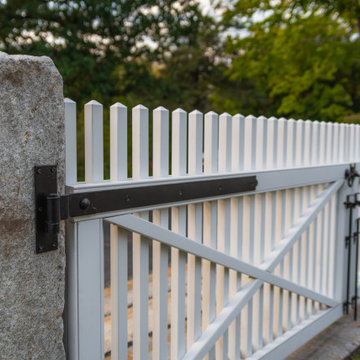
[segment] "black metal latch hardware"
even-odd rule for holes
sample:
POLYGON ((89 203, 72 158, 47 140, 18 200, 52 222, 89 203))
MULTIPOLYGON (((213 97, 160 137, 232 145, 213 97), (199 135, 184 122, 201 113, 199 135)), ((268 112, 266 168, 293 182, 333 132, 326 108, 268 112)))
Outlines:
POLYGON ((40 253, 57 249, 58 245, 57 238, 59 230, 60 221, 73 217, 88 215, 134 208, 139 208, 163 204, 168 204, 185 201, 254 191, 258 183, 256 176, 237 176, 211 180, 195 180, 154 185, 147 184, 124 188, 58 195, 57 190, 57 166, 35 166, 35 173, 36 228, 36 252, 40 253))
POLYGON ((351 209, 357 207, 355 206, 360 206, 360 193, 357 193, 353 194, 347 195, 346 200, 344 203, 344 204, 347 209, 351 209))
MULTIPOLYGON (((355 280, 355 295, 350 300, 350 284, 352 249, 352 239, 356 248, 356 270, 358 267, 359 237, 359 219, 357 219, 356 226, 356 230, 354 233, 352 228, 353 224, 353 211, 356 206, 360 206, 360 193, 348 194, 344 203, 345 207, 349 210, 349 223, 348 234, 345 238, 345 246, 347 249, 347 273, 346 296, 346 301, 343 305, 343 309, 344 313, 348 314, 350 306, 355 307, 356 308, 358 296, 357 295, 357 269, 355 272, 356 279, 355 280)), ((357 316, 356 309, 354 313, 355 320, 357 316)))
POLYGON ((360 175, 356 170, 356 168, 355 164, 351 164, 350 167, 350 169, 347 169, 345 172, 345 179, 347 180, 349 188, 350 187, 352 187, 355 177, 359 177, 360 175))

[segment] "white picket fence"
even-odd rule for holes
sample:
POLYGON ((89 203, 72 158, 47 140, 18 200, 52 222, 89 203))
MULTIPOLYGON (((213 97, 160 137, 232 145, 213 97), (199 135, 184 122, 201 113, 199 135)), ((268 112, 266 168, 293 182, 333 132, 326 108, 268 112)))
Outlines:
POLYGON ((103 221, 111 222, 111 359, 283 359, 342 315, 346 289, 346 251, 344 240, 347 233, 348 212, 343 204, 347 195, 358 191, 358 179, 351 188, 346 183, 344 174, 350 163, 358 163, 360 159, 360 127, 355 125, 235 115, 193 112, 188 114, 179 108, 171 113, 161 106, 152 113, 153 127, 152 160, 153 176, 149 178, 149 110, 140 104, 132 109, 132 179, 127 179, 127 137, 128 129, 127 108, 118 102, 110 108, 110 180, 103 180, 103 109, 101 104, 91 101, 85 105, 85 183, 77 183, 76 154, 76 104, 67 98, 65 104, 66 128, 66 181, 68 193, 128 187, 138 184, 164 184, 192 179, 219 179, 235 175, 256 175, 259 183, 255 191, 239 194, 74 218, 67 222, 67 289, 66 342, 68 358, 79 360, 104 359, 104 254, 103 221), (128 245, 132 243, 132 283, 128 277, 128 245), (152 243, 152 274, 149 270, 149 249, 152 243))

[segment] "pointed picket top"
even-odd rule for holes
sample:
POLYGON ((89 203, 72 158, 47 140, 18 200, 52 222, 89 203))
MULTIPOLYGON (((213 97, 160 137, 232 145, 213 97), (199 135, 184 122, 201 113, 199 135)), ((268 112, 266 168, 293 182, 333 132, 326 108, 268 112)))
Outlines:
POLYGON ((219 172, 225 172, 231 170, 231 148, 232 128, 231 123, 232 119, 231 115, 225 112, 220 115, 219 122, 219 137, 218 160, 218 166, 219 172))
POLYGON ((275 121, 279 120, 275 117, 273 116, 271 117, 267 120, 275 121))
POLYGON ((137 110, 142 111, 140 110, 145 111, 149 111, 147 110, 149 109, 141 104, 136 105, 138 106, 133 107, 133 110, 137 110))
POLYGON ((69 98, 64 98, 64 103, 75 104, 76 104, 75 101, 74 101, 69 98))
POLYGON ((194 111, 193 109, 193 111, 189 113, 189 115, 194 116, 202 116, 203 114, 203 113, 195 109, 194 111))
POLYGON ((204 135, 204 173, 213 173, 217 172, 218 154, 218 114, 212 111, 205 114, 204 135))
POLYGON ((160 106, 156 108, 152 111, 155 112, 167 112, 168 114, 169 110, 168 110, 162 106, 160 106))
POLYGON ((217 113, 213 111, 210 111, 205 114, 205 119, 208 118, 216 116, 218 116, 218 115, 217 113))
POLYGON ((246 116, 245 119, 249 121, 255 121, 256 119, 256 117, 255 116, 250 114, 251 115, 246 116))
POLYGON ((77 160, 76 133, 76 103, 72 100, 66 97, 64 100, 65 132, 65 177, 66 185, 74 185, 77 181, 77 160))
POLYGON ((153 110, 153 114, 155 115, 156 114, 164 115, 167 114, 165 115, 169 114, 169 110, 165 108, 162 106, 158 106, 157 108, 153 110))
POLYGON ((114 108, 127 109, 127 107, 123 104, 119 102, 118 102, 114 103, 114 104, 110 106, 110 108, 114 108))
POLYGON ((229 117, 231 118, 232 117, 229 113, 225 112, 220 115, 220 119, 230 118, 229 117))
POLYGON ((186 114, 187 112, 180 108, 178 108, 171 113, 173 114, 186 114))
POLYGON ((279 120, 287 122, 285 121, 289 121, 285 118, 283 117, 280 117, 279 120))
POLYGON ((87 106, 92 106, 90 105, 95 106, 102 106, 102 104, 95 100, 92 100, 90 101, 84 105, 87 106))
POLYGON ((233 120, 235 123, 241 121, 243 121, 245 119, 244 115, 243 115, 239 113, 236 114, 232 116, 233 120))
POLYGON ((258 120, 265 121, 268 119, 264 116, 262 115, 258 117, 258 120))
POLYGON ((127 107, 121 103, 117 102, 110 107, 110 179, 113 181, 117 181, 122 180, 127 178, 127 107))

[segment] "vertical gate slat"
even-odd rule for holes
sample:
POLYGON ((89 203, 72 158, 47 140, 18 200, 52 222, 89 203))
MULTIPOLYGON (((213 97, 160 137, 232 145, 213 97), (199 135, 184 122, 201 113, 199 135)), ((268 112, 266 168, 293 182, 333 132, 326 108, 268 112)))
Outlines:
MULTIPOLYGON (((186 262, 186 254, 173 247, 171 253, 171 359, 177 360, 182 358, 186 352, 185 329, 185 306, 186 262)), ((172 114, 172 176, 180 176, 186 174, 187 153, 187 113, 181 109, 176 109, 172 114)), ((186 235, 186 206, 180 207, 173 207, 171 215, 172 231, 186 235)))
MULTIPOLYGON (((288 145, 287 168, 296 167, 296 145, 297 132, 296 121, 293 119, 289 119, 287 123, 287 133, 288 145)), ((290 259, 290 266, 293 271, 292 272, 290 278, 291 281, 298 282, 298 278, 300 255, 301 251, 300 246, 300 237, 294 245, 292 251, 291 255, 292 261, 290 259)), ((299 295, 292 293, 289 300, 290 304, 289 309, 288 328, 292 328, 298 322, 299 316, 299 295)), ((291 191, 291 218, 290 222, 292 226, 298 219, 298 213, 295 213, 298 211, 300 202, 300 190, 301 189, 297 188, 291 191)))
POLYGON ((85 104, 85 183, 92 183, 101 182, 103 179, 103 106, 95 100, 93 100, 85 104))
POLYGON ((104 268, 103 235, 102 220, 81 221, 77 226, 78 258, 78 300, 81 305, 78 310, 79 318, 79 360, 104 359, 104 268))
POLYGON ((113 181, 125 180, 127 177, 127 113, 127 107, 120 103, 114 103, 110 108, 110 179, 113 181))
POLYGON ((331 146, 333 147, 333 163, 335 164, 339 163, 339 125, 340 124, 337 123, 333 124, 333 141, 331 146))
POLYGON ((128 308, 128 293, 127 289, 128 273, 128 260, 127 256, 128 252, 128 247, 127 232, 117 226, 111 225, 110 230, 110 244, 111 250, 110 254, 111 274, 110 278, 111 282, 111 358, 115 360, 125 359, 128 355, 128 318, 127 314, 128 308))
MULTIPOLYGON (((286 158, 284 158, 284 167, 291 168, 294 162, 293 155, 294 144, 295 140, 293 136, 294 134, 294 120, 289 119, 284 126, 284 137, 287 139, 284 142, 284 151, 286 154, 286 158)), ((295 193, 295 189, 287 189, 285 192, 285 198, 286 208, 284 220, 285 221, 284 234, 289 231, 294 222, 294 211, 295 193)), ((283 326, 284 330, 289 331, 292 325, 292 316, 295 309, 293 306, 294 298, 292 293, 288 291, 284 291, 284 300, 285 304, 284 309, 284 313, 283 326)), ((284 276, 293 282, 294 265, 295 266, 297 258, 297 253, 296 242, 284 258, 284 276)))
MULTIPOLYGON (((189 254, 188 257, 188 273, 187 310, 187 349, 194 343, 201 334, 201 259, 189 254)), ((203 151, 202 147, 203 139, 203 114, 196 110, 189 114, 188 155, 188 171, 189 175, 202 174, 202 157, 203 151)), ((188 206, 188 237, 195 241, 202 242, 202 204, 192 204, 188 206)))
POLYGON ((304 147, 303 151, 304 155, 304 160, 303 164, 306 166, 310 166, 312 163, 312 144, 313 146, 312 137, 312 130, 313 130, 312 126, 312 122, 308 120, 306 120, 304 124, 304 147))
MULTIPOLYGON (((257 194, 254 198, 254 217, 254 264, 258 266, 262 262, 264 257, 265 235, 265 198, 264 194, 257 194)), ((255 352, 263 347, 263 335, 264 329, 263 325, 264 319, 264 286, 262 285, 254 296, 254 302, 253 323, 255 324, 253 334, 253 348, 255 352)), ((256 161, 256 169, 260 170, 266 167, 266 141, 267 119, 262 116, 256 119, 256 142, 257 146, 256 161)))
MULTIPOLYGON (((275 238, 275 220, 276 192, 270 193, 271 192, 265 194, 265 257, 268 256, 273 249, 275 238)), ((274 288, 271 284, 264 283, 264 338, 265 344, 270 343, 273 339, 274 315, 274 288)), ((266 152, 266 168, 270 169, 275 167, 276 161, 277 146, 276 142, 277 136, 277 118, 272 117, 267 120, 267 125, 266 152)))
MULTIPOLYGON (((79 304, 83 304, 79 309, 79 359, 104 359, 104 258, 103 231, 102 220, 96 219, 80 222, 77 227, 78 277, 79 304)), ((93 100, 85 105, 85 182, 88 183, 103 182, 103 108, 101 104, 93 100)))
MULTIPOLYGON (((149 294, 148 290, 149 260, 149 243, 147 239, 135 233, 133 235, 133 357, 136 359, 148 359, 148 300, 149 294)), ((132 163, 133 179, 148 178, 148 138, 149 134, 148 125, 148 109, 142 105, 138 105, 132 109, 132 163)), ((147 213, 141 213, 141 216, 148 219, 147 213)))
MULTIPOLYGON (((284 168, 286 164, 287 150, 287 124, 285 118, 280 118, 278 121, 277 135, 278 133, 277 142, 278 147, 277 152, 277 168, 284 168)), ((288 204, 288 190, 284 190, 279 192, 279 199, 281 203, 281 218, 278 219, 281 223, 281 229, 280 234, 277 240, 280 241, 285 234, 288 226, 288 220, 287 222, 289 211, 287 208, 288 204)), ((286 313, 289 293, 281 288, 279 290, 279 322, 278 335, 282 335, 284 330, 286 329, 286 313)), ((286 257, 280 264, 280 276, 284 277, 284 265, 286 257)))
POLYGON ((345 125, 346 124, 342 123, 340 124, 339 125, 339 140, 338 145, 339 152, 338 150, 339 158, 339 162, 341 163, 345 162, 345 155, 344 151, 345 147, 345 125))
MULTIPOLYGON (((152 354, 154 359, 168 359, 168 327, 167 329, 168 321, 168 247, 153 239, 153 276, 152 280, 153 290, 153 329, 152 354)), ((169 114, 168 110, 162 107, 157 107, 153 113, 153 174, 154 178, 169 176, 169 114)), ((153 210, 153 222, 163 227, 168 228, 168 209, 153 210)))
MULTIPOLYGON (((242 170, 243 166, 243 159, 244 153, 243 149, 244 145, 244 117, 239 114, 232 117, 232 128, 231 151, 231 171, 238 172, 242 170)), ((230 222, 231 226, 230 239, 230 254, 240 259, 242 252, 241 234, 242 212, 242 200, 238 198, 231 198, 231 217, 230 222)), ((229 328, 229 355, 230 359, 236 359, 240 358, 240 324, 241 320, 239 314, 229 328)), ((241 274, 230 270, 229 279, 229 295, 231 299, 241 287, 241 274)))
POLYGON ((334 152, 337 151, 335 147, 334 149, 334 124, 332 123, 327 123, 326 126, 326 163, 329 164, 333 164, 334 162, 334 152))
POLYGON ((71 185, 76 184, 77 180, 77 152, 76 148, 77 144, 76 137, 76 103, 66 97, 64 100, 65 132, 65 181, 66 185, 71 185))
MULTIPOLYGON (((231 123, 232 119, 230 115, 226 113, 220 115, 219 122, 219 137, 218 160, 218 170, 220 174, 231 170, 231 123)), ((217 250, 229 254, 230 226, 230 200, 219 200, 217 207, 217 221, 218 225, 217 230, 217 250)), ((216 266, 216 313, 219 314, 228 301, 229 293, 229 270, 221 266, 216 266)), ((228 356, 227 352, 228 344, 228 331, 225 331, 222 337, 218 341, 216 347, 216 359, 226 359, 228 356)))
POLYGON ((327 294, 327 279, 329 275, 328 272, 329 251, 330 247, 330 242, 329 225, 330 225, 328 221, 329 219, 329 205, 331 202, 331 198, 329 202, 324 208, 323 221, 323 237, 322 266, 322 273, 320 285, 320 291, 323 295, 327 294))
POLYGON ((300 166, 304 164, 304 150, 306 146, 305 144, 305 140, 309 138, 304 135, 306 130, 306 125, 304 121, 300 119, 296 121, 296 134, 295 143, 296 141, 295 150, 295 166, 300 166))
MULTIPOLYGON (((110 227, 110 270, 111 292, 111 355, 113 359, 118 360, 128 357, 128 319, 127 315, 128 301, 127 280, 128 282, 128 253, 127 232, 111 224, 110 227)), ((127 108, 119 102, 110 107, 110 181, 116 181, 125 180, 127 177, 127 108)))
MULTIPOLYGON (((204 174, 218 173, 218 116, 215 112, 210 112, 205 115, 204 124, 204 174)), ((216 279, 216 268, 215 264, 203 259, 202 265, 203 273, 202 316, 202 330, 204 331, 215 317, 215 305, 216 293, 215 289, 216 279)), ((215 201, 204 203, 204 224, 203 229, 204 245, 216 248, 217 218, 217 202, 215 201)))
MULTIPOLYGON (((244 212, 243 213, 243 240, 242 247, 243 253, 242 260, 254 263, 254 196, 245 196, 243 199, 244 212)), ((248 171, 256 168, 256 154, 257 156, 256 139, 257 132, 256 128, 257 124, 257 120, 254 116, 250 115, 245 118, 244 125, 244 170, 248 171)), ((242 352, 248 356, 252 354, 253 336, 252 326, 253 318, 253 299, 249 299, 247 306, 242 310, 242 338, 243 342, 242 346, 242 352)), ((242 282, 245 286, 247 282, 251 281, 248 276, 242 274, 242 282)))

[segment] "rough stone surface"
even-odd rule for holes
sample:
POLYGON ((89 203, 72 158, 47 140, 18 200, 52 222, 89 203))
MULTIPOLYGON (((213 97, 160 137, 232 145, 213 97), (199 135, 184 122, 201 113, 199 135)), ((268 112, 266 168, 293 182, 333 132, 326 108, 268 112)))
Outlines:
MULTIPOLYGON (((354 321, 353 317, 352 311, 349 315, 345 315, 338 320, 332 325, 326 329, 286 359, 289 360, 334 360, 349 359, 351 354, 360 347, 360 320, 354 321)), ((360 311, 360 304, 358 307, 358 315, 360 311)))
POLYGON ((0 358, 4 360, 42 359, 66 359, 63 344, 63 323, 65 263, 64 232, 62 228, 59 240, 59 250, 37 255, 35 250, 34 182, 33 167, 37 164, 57 164, 59 190, 63 192, 64 176, 64 116, 62 78, 49 57, 11 56, 0 52, 0 358))

